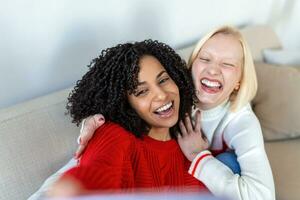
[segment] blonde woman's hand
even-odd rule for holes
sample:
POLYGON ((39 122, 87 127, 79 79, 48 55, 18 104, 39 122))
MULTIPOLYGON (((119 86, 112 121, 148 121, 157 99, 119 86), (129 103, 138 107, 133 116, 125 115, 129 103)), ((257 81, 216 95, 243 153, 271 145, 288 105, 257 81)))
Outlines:
POLYGON ((188 160, 192 161, 197 155, 199 153, 204 150, 208 149, 209 145, 207 140, 203 134, 201 130, 201 126, 200 119, 201 114, 199 110, 196 113, 196 122, 194 127, 189 116, 187 114, 184 120, 184 122, 182 121, 179 122, 180 130, 181 130, 181 134, 182 135, 178 134, 178 142, 182 151, 188 160))
POLYGON ((81 126, 80 134, 77 140, 79 147, 78 147, 74 156, 75 159, 79 159, 81 156, 87 145, 89 141, 93 136, 95 131, 102 125, 105 123, 105 119, 103 115, 101 114, 95 114, 97 115, 90 116, 84 119, 81 126))

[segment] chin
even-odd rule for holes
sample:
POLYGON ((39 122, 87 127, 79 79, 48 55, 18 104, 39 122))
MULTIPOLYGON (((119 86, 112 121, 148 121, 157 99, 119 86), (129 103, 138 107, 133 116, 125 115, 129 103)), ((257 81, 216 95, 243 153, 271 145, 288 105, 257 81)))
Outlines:
POLYGON ((161 127, 170 128, 174 126, 175 126, 178 121, 178 117, 175 117, 177 118, 167 120, 165 121, 162 120, 160 123, 161 127))

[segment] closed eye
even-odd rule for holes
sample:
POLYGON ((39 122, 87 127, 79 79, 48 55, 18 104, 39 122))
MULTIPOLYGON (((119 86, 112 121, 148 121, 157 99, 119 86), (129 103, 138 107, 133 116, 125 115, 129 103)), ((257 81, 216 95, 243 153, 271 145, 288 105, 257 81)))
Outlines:
POLYGON ((211 60, 207 58, 203 58, 201 57, 199 58, 201 61, 208 62, 211 60))
POLYGON ((224 66, 233 67, 235 67, 235 65, 230 63, 223 63, 224 66))

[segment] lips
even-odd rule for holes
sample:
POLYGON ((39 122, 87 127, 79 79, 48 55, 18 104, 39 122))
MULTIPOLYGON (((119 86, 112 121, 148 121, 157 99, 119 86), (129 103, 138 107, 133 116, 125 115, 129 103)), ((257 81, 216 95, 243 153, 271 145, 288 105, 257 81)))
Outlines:
POLYGON ((201 86, 201 87, 205 92, 213 94, 221 91, 223 87, 222 83, 218 80, 212 79, 204 78, 200 80, 201 86))
POLYGON ((158 108, 154 111, 154 115, 155 114, 161 118, 167 118, 173 115, 174 111, 174 101, 170 101, 172 102, 169 102, 158 108))

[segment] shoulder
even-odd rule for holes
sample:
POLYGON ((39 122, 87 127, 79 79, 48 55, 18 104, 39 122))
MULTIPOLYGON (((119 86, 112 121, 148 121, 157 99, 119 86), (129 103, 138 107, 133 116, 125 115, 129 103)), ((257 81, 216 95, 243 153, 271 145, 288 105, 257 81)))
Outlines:
POLYGON ((86 149, 83 155, 83 159, 85 157, 92 157, 88 155, 92 155, 93 158, 94 157, 101 156, 110 155, 114 157, 118 155, 130 153, 130 151, 132 147, 136 142, 137 138, 130 132, 124 129, 124 128, 117 124, 112 122, 107 122, 104 124, 96 130, 94 135, 91 140, 90 140, 86 149))
POLYGON ((226 126, 224 129, 224 137, 227 142, 234 140, 232 139, 242 138, 245 140, 251 141, 254 140, 256 144, 257 143, 261 143, 263 142, 261 126, 255 114, 252 109, 250 104, 248 104, 236 112, 229 112, 227 116, 226 117, 227 119, 226 126))
POLYGON ((119 138, 123 140, 129 139, 133 139, 136 137, 129 131, 128 131, 120 125, 116 123, 112 122, 107 122, 105 123, 95 131, 95 137, 113 138, 119 138))
POLYGON ((251 107, 251 106, 249 103, 247 104, 239 110, 235 112, 230 112, 230 110, 226 116, 227 126, 237 126, 235 125, 242 126, 246 126, 248 127, 252 125, 256 126, 260 126, 257 118, 251 107))

